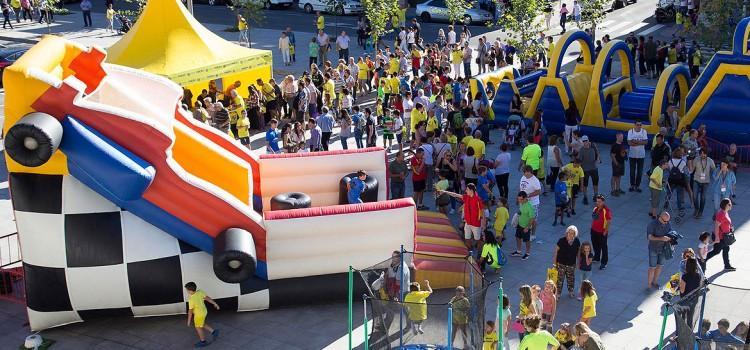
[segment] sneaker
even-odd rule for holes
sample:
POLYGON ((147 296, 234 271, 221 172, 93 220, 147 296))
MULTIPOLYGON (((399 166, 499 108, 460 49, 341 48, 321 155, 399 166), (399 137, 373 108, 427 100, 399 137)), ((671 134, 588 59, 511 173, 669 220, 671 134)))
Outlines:
POLYGON ((552 225, 553 227, 557 225, 557 222, 556 221, 552 223, 552 225))
POLYGON ((219 329, 214 329, 212 333, 211 331, 211 334, 214 340, 216 340, 219 336, 219 331, 220 333, 219 329))
POLYGON ((521 259, 522 260, 529 260, 527 259, 531 256, 527 253, 523 255, 521 259))
POLYGON ((517 257, 522 256, 522 253, 519 251, 515 251, 512 253, 511 254, 512 257, 517 257))
POLYGON ((207 341, 203 340, 204 341, 200 341, 196 343, 195 344, 195 348, 200 348, 208 346, 210 344, 207 341))
POLYGON ((727 271, 736 271, 736 268, 731 266, 727 267, 725 267, 724 270, 727 271))
POLYGON ((618 190, 619 194, 626 194, 626 192, 620 189, 618 190))
POLYGON ((576 214, 575 210, 571 210, 571 214, 573 215, 577 215, 576 214))
POLYGON ((421 325, 419 325, 417 330, 419 330, 417 331, 421 334, 425 334, 424 333, 423 329, 421 325))
POLYGON ((606 265, 604 264, 602 264, 599 268, 600 270, 604 270, 606 269, 606 265))
POLYGON ((631 192, 635 191, 634 190, 634 187, 631 186, 628 191, 631 192))

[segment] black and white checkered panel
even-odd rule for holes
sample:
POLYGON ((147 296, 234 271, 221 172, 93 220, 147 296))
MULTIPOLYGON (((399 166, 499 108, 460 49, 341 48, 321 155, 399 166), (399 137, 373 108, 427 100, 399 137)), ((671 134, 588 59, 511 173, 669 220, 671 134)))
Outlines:
POLYGON ((186 296, 182 285, 188 281, 193 281, 219 303, 223 310, 245 311, 267 309, 269 305, 268 282, 255 278, 241 284, 230 284, 220 281, 213 273, 211 256, 177 239, 108 201, 71 176, 12 173, 10 177, 11 192, 24 260, 28 311, 31 328, 37 330, 104 316, 148 316, 186 313, 186 296))

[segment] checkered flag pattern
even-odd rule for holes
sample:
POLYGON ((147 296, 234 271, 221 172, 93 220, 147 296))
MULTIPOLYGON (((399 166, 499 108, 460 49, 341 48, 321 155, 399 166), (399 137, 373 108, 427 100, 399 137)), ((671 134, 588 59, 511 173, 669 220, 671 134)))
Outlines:
POLYGON ((108 201, 71 176, 18 173, 12 173, 9 178, 13 204, 24 260, 28 314, 31 328, 37 330, 103 316, 153 316, 185 313, 187 297, 182 285, 192 280, 219 304, 223 310, 249 311, 269 308, 268 282, 254 277, 240 284, 228 284, 218 279, 213 272, 212 256, 177 239, 108 201))

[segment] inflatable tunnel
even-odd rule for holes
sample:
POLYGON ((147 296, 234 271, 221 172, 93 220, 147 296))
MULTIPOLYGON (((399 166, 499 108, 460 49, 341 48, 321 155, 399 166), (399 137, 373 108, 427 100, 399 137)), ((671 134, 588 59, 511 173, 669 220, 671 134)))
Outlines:
POLYGON ((490 112, 495 124, 500 125, 505 125, 510 114, 510 104, 512 99, 515 94, 522 96, 529 96, 533 93, 539 79, 546 74, 547 69, 539 69, 528 74, 521 76, 518 70, 512 66, 506 66, 495 71, 478 75, 470 80, 470 91, 473 98, 479 92, 484 102, 491 106, 490 112))
POLYGON ((593 44, 591 38, 582 30, 573 30, 562 35, 555 46, 554 51, 550 56, 550 61, 546 76, 540 77, 526 113, 526 117, 532 117, 538 108, 544 111, 544 122, 548 132, 561 133, 564 129, 564 113, 573 101, 581 113, 585 110, 592 79, 593 63, 593 44), (576 41, 580 46, 583 61, 576 64, 572 74, 563 74, 561 70, 565 53, 570 45, 576 41))
POLYGON ((6 91, 4 135, 11 198, 24 260, 27 308, 31 329, 38 330, 102 316, 146 316, 185 313, 184 283, 194 281, 226 310, 243 311, 342 297, 348 265, 360 268, 374 265, 399 247, 414 251, 416 211, 412 199, 387 200, 387 154, 383 148, 258 157, 220 131, 197 121, 179 107, 183 89, 165 78, 126 67, 103 63, 106 55, 101 49, 84 47, 55 36, 47 36, 3 72, 6 91), (382 184, 372 195, 376 202, 338 206, 339 179, 356 169, 363 169, 382 184), (296 191, 307 192, 311 208, 270 211, 270 197, 296 191), (300 284, 309 287, 302 298, 298 293, 300 284))
POLYGON ((747 44, 750 39, 750 18, 745 18, 738 23, 734 33, 732 51, 719 51, 714 55, 687 94, 687 112, 680 122, 681 129, 689 125, 696 127, 701 124, 709 125, 710 137, 724 143, 735 143, 739 145, 747 145, 750 132, 748 125, 750 121, 750 51, 747 44))

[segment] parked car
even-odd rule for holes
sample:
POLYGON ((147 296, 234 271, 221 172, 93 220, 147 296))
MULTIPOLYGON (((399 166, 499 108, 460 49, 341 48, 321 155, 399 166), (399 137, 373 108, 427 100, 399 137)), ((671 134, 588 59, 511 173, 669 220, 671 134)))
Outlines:
POLYGON ((2 74, 5 68, 11 65, 21 56, 29 49, 25 47, 20 47, 18 48, 9 48, 0 50, 0 87, 2 87, 2 74))
MULTIPOLYGON (((417 5, 416 9, 416 13, 423 22, 429 22, 435 20, 441 20, 445 21, 449 20, 447 5, 446 5, 445 0, 429 0, 417 5)), ((482 23, 493 20, 493 14, 486 10, 480 8, 478 2, 472 2, 473 7, 468 9, 462 18, 462 23, 468 25, 474 23, 482 23)))
POLYGON ((300 0, 298 6, 306 12, 311 13, 318 11, 330 13, 337 15, 341 15, 362 14, 364 11, 362 4, 359 0, 335 0, 331 1, 321 0, 300 0))
MULTIPOLYGON (((258 1, 262 1, 264 9, 268 9, 282 7, 286 8, 293 5, 293 0, 256 0, 258 1)), ((237 5, 241 5, 242 1, 240 0, 192 0, 196 4, 207 4, 213 6, 218 5, 233 6, 237 5)))

